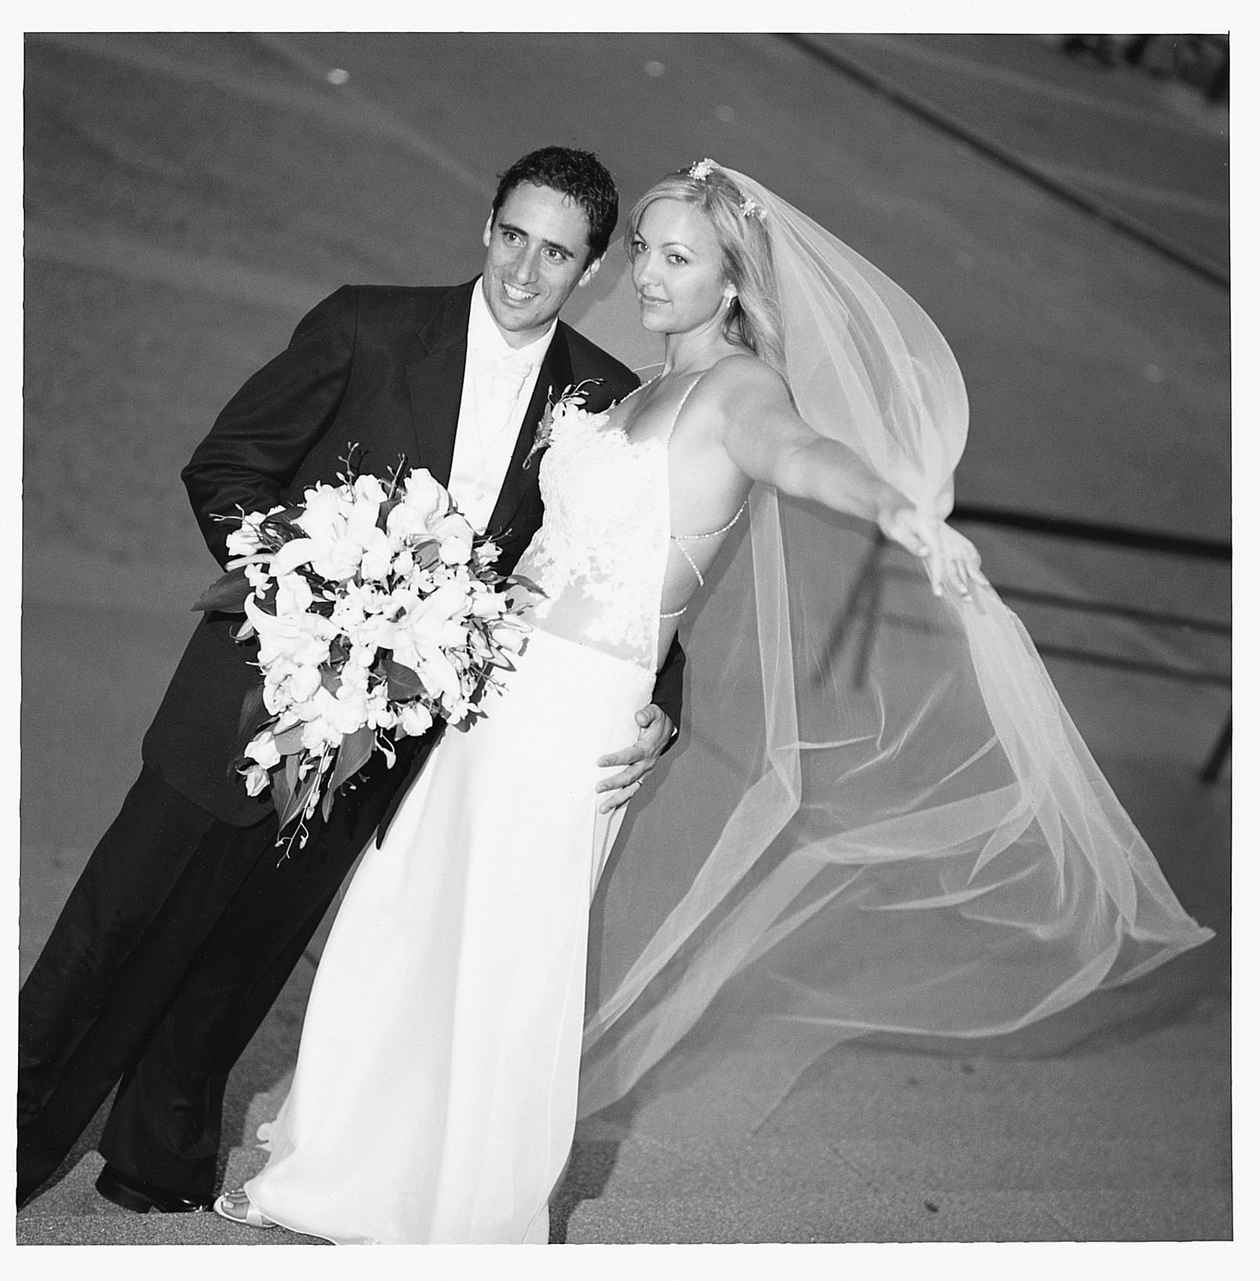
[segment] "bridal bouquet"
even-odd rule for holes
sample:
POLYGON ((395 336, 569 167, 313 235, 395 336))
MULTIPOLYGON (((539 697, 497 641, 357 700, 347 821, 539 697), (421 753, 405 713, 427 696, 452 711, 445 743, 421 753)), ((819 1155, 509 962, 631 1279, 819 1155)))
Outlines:
POLYGON ((351 450, 338 485, 318 484, 305 490, 301 503, 219 519, 240 521, 227 540, 229 571, 199 598, 194 609, 244 613, 246 620, 234 635, 239 642, 257 635, 262 683, 248 695, 242 713, 242 734, 253 733, 235 765, 250 796, 271 786, 287 853, 307 843, 307 822, 321 806, 326 820, 336 794, 379 750, 393 766, 396 739, 425 733, 438 717, 456 723, 474 713, 485 684, 520 651, 525 628, 503 588, 510 584, 536 591, 526 580, 493 572, 498 546, 474 532, 445 489, 424 468, 384 481, 373 475, 354 475, 351 450))

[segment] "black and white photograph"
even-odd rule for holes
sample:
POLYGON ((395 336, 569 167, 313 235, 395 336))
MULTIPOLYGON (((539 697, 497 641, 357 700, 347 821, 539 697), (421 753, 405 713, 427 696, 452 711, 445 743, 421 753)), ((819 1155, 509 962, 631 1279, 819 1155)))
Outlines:
MULTIPOLYGON (((111 31, 28 10, 11 43, 21 300, 20 443, 11 453, 21 525, 20 694, 12 788, 17 976, 16 1246, 829 1245, 827 1269, 885 1267, 842 1247, 937 1243, 1236 1243, 1232 1015, 1233 525, 1229 21, 1211 6, 1179 11, 1200 33, 707 30, 683 12, 653 30, 472 30, 336 29, 361 14, 110 15, 111 31)), ((1046 26, 1113 14, 1071 5, 1034 14, 1046 26)), ((1232 1272, 1233 1252, 1183 1256, 1232 1272)))

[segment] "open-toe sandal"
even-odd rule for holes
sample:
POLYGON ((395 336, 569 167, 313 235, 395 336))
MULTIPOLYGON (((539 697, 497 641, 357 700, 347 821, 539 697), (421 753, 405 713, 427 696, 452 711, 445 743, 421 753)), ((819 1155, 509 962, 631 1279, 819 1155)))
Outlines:
POLYGON ((247 1193, 242 1188, 219 1194, 214 1202, 213 1209, 217 1214, 233 1222, 260 1229, 272 1229, 279 1226, 264 1216, 250 1201, 247 1193))

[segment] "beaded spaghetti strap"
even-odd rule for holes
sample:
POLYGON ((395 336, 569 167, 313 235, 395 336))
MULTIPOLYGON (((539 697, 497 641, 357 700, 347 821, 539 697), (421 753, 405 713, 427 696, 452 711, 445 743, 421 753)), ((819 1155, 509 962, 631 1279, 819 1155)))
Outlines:
MULTIPOLYGON (((747 505, 746 498, 731 518, 719 528, 709 531, 687 535, 670 533, 670 543, 678 549, 697 578, 697 588, 702 587, 705 580, 694 558, 684 543, 707 540, 725 534, 736 522, 743 513, 747 505)), ((683 407, 691 393, 703 376, 703 370, 683 395, 676 410, 664 440, 667 447, 683 407)), ((680 617, 685 613, 688 606, 684 604, 682 608, 671 612, 662 612, 658 615, 663 621, 680 617)))

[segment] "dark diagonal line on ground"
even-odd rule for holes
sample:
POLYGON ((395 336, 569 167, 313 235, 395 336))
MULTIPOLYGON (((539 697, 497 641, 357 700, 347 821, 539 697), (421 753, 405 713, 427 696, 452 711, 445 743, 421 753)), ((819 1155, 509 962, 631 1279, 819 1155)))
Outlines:
POLYGON ((917 95, 833 49, 819 45, 808 37, 794 33, 778 33, 782 41, 892 102, 919 119, 1068 204, 1096 218, 1203 279, 1223 289, 1229 289, 1229 272, 1207 259, 1179 245, 1161 233, 1097 196, 1076 190, 1030 163, 1011 149, 979 133, 917 95))

